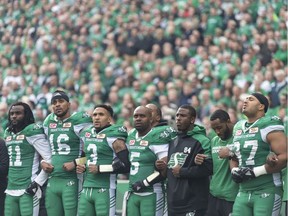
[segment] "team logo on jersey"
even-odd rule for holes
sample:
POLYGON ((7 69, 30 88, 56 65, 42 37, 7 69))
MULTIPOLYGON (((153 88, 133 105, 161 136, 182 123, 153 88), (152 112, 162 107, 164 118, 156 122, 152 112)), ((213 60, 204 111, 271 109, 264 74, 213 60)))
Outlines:
POLYGON ((249 129, 249 133, 257 133, 259 130, 259 128, 257 127, 253 128, 251 128, 249 129))
POLYGON ((106 136, 105 134, 97 134, 96 138, 100 139, 104 139, 106 136))
POLYGON ((42 128, 42 125, 38 123, 35 124, 33 129, 38 129, 42 128))
POLYGON ((91 133, 87 132, 85 133, 85 137, 89 138, 91 135, 91 133))
POLYGON ((82 114, 82 118, 86 118, 91 116, 86 112, 82 114))
POLYGON ((73 125, 72 124, 71 122, 66 122, 68 123, 64 123, 63 126, 65 128, 69 128, 73 125))
POLYGON ((140 143, 141 146, 148 146, 148 141, 144 140, 141 140, 140 143))
POLYGON ((160 134, 160 138, 165 138, 169 137, 169 132, 168 131, 164 131, 160 134))
POLYGON ((167 168, 173 168, 177 166, 178 164, 181 168, 184 163, 185 163, 187 156, 188 158, 188 154, 186 154, 179 152, 175 152, 177 153, 173 153, 171 156, 167 166, 169 167, 167 168))
POLYGON ((49 126, 49 128, 56 128, 57 126, 57 124, 55 123, 50 123, 49 126))
POLYGON ((6 141, 11 141, 12 140, 12 136, 8 136, 7 138, 6 136, 6 141))
POLYGON ((25 137, 25 135, 18 135, 16 138, 16 140, 23 140, 25 137))
POLYGON ((125 126, 121 126, 123 127, 119 127, 118 130, 120 132, 125 132, 123 133, 127 132, 127 130, 125 126))
POLYGON ((238 136, 242 134, 242 130, 237 130, 235 133, 236 136, 238 136))
POLYGON ((129 143, 129 145, 134 145, 135 144, 135 140, 130 140, 129 143))
POLYGON ((273 116, 272 115, 271 120, 279 120, 281 119, 277 116, 273 116))

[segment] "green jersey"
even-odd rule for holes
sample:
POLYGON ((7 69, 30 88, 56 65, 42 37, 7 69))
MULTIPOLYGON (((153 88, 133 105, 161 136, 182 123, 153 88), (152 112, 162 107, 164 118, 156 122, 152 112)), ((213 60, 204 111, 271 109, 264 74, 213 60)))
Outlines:
MULTIPOLYGON (((175 130, 170 127, 165 127, 161 126, 152 128, 145 136, 139 137, 138 133, 136 129, 132 129, 129 134, 127 139, 127 143, 130 149, 129 156, 131 164, 129 182, 129 189, 131 190, 132 184, 138 181, 141 181, 145 179, 154 172, 155 168, 155 161, 164 157, 167 157, 168 153, 168 149, 169 143, 172 138, 175 130)), ((157 183, 144 189, 143 192, 163 192, 163 182, 157 183)))
MULTIPOLYGON (((21 131, 17 133, 10 132, 6 128, 4 135, 8 151, 9 157, 8 187, 7 188, 9 195, 9 190, 21 190, 26 189, 31 182, 35 180, 38 184, 42 185, 46 181, 47 177, 46 173, 43 171, 37 176, 39 169, 39 160, 40 156, 47 161, 50 161, 51 151, 43 129, 42 125, 36 124, 30 124, 21 131)), ((17 194, 11 193, 12 196, 17 194)))
MULTIPOLYGON (((233 148, 239 162, 239 167, 255 167, 263 165, 266 163, 266 158, 270 151, 270 146, 267 142, 267 136, 270 132, 277 131, 284 131, 284 127, 283 124, 279 118, 275 116, 264 116, 253 123, 249 124, 244 120, 239 122, 234 126, 234 130, 233 132, 234 136, 233 143, 234 144, 233 148)), ((256 178, 240 183, 240 191, 243 190, 249 191, 252 190, 259 190, 276 186, 282 186, 281 176, 280 172, 271 174, 262 175, 256 178)))
POLYGON ((50 175, 51 177, 55 176, 60 177, 76 177, 76 172, 68 172, 64 171, 62 167, 64 163, 72 161, 80 156, 82 151, 82 142, 80 141, 79 134, 82 129, 91 125, 92 121, 91 117, 87 113, 78 112, 72 114, 69 118, 62 120, 58 120, 56 114, 52 113, 45 118, 44 123, 45 134, 46 134, 50 144, 52 152, 52 164, 54 167, 53 171, 50 175))
POLYGON ((210 193, 214 196, 218 198, 223 199, 227 201, 234 201, 239 189, 237 184, 233 181, 232 181, 230 169, 229 160, 224 158, 225 159, 219 158, 218 154, 219 150, 223 147, 227 147, 232 150, 233 137, 232 136, 227 140, 223 140, 217 136, 215 136, 211 141, 212 158, 213 164, 213 173, 212 178, 210 182, 210 193), (221 185, 221 187, 218 186, 221 185))
MULTIPOLYGON (((84 151, 86 154, 87 160, 86 164, 87 168, 90 164, 97 165, 112 165, 113 160, 116 156, 114 152, 112 144, 115 140, 119 139, 126 140, 127 136, 127 131, 125 127, 117 125, 111 125, 97 133, 95 127, 91 126, 83 130, 80 134, 80 136, 84 143, 84 151)), ((84 187, 92 187, 112 189, 116 189, 116 174, 106 173, 94 174, 86 172, 84 176, 84 187)))

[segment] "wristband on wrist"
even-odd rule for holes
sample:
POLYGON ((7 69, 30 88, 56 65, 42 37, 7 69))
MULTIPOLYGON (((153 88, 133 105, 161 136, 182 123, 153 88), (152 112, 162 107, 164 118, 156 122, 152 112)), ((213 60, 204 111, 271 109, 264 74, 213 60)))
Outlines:
POLYGON ((261 165, 263 166, 254 167, 253 170, 255 177, 261 176, 262 175, 267 174, 267 169, 266 171, 265 165, 261 165))
POLYGON ((154 184, 155 183, 156 183, 161 179, 161 175, 160 172, 156 171, 150 175, 144 180, 143 181, 144 185, 147 187, 154 184))
POLYGON ((231 160, 235 157, 235 153, 230 150, 229 149, 228 158, 230 160, 231 160))
POLYGON ((98 172, 101 173, 113 172, 114 170, 112 166, 113 165, 98 165, 98 172))
POLYGON ((87 160, 87 158, 85 157, 79 157, 81 158, 76 158, 74 161, 75 164, 76 162, 76 165, 85 165, 87 160))
POLYGON ((147 188, 149 185, 149 183, 146 178, 144 181, 143 179, 143 183, 147 188))
POLYGON ((231 169, 231 173, 235 172, 239 170, 239 167, 234 167, 231 169))

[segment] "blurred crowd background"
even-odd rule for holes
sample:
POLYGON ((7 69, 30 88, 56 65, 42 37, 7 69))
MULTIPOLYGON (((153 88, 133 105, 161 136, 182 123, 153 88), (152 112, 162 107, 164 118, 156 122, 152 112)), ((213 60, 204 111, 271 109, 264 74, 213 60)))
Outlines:
POLYGON ((287 123, 287 85, 288 81, 287 54, 287 41, 288 9, 286 0, 242 0, 236 1, 218 0, 59 0, 0 0, 0 137, 7 124, 7 114, 10 105, 19 99, 30 104, 39 123, 50 113, 50 103, 52 92, 59 87, 66 89, 70 97, 72 111, 86 111, 90 114, 96 104, 109 103, 114 109, 116 122, 125 124, 129 130, 132 126, 132 116, 134 108, 139 105, 150 103, 158 104, 161 108, 164 119, 173 122, 177 107, 183 104, 191 104, 198 112, 198 123, 206 126, 207 133, 210 133, 208 122, 210 114, 217 108, 222 108, 228 111, 233 122, 242 117, 241 112, 242 100, 248 94, 255 91, 263 92, 270 100, 269 114, 275 114, 287 123))

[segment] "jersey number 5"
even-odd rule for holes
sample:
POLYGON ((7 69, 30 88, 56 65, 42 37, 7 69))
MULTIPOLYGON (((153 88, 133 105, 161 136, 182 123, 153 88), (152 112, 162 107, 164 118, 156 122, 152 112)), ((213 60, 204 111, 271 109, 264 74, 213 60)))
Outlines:
POLYGON ((133 175, 137 174, 137 173, 139 169, 139 162, 135 162, 135 160, 134 162, 135 158, 139 158, 140 156, 140 152, 131 152, 131 170, 130 174, 133 175))

